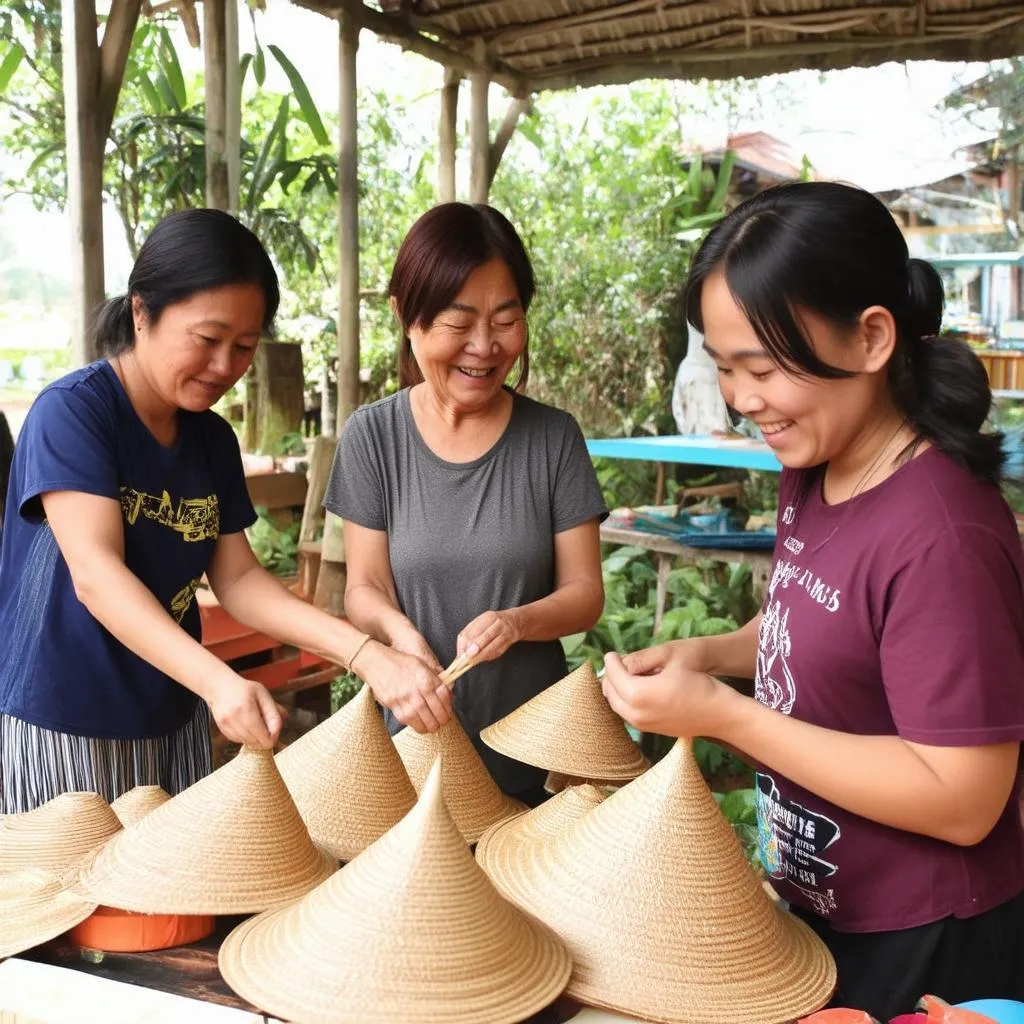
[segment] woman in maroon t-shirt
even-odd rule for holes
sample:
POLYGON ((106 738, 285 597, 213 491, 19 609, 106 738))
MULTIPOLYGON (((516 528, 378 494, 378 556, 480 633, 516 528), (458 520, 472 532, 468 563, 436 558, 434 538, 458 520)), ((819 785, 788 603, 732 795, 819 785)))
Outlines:
POLYGON ((882 1020, 908 1010, 927 991, 953 1002, 982 997, 1024 998, 1024 833, 1018 808, 1020 744, 1024 736, 1024 561, 1015 522, 998 489, 1002 459, 999 436, 981 433, 992 400, 984 369, 966 345, 940 336, 942 283, 929 264, 909 258, 905 241, 885 206, 865 191, 833 183, 799 183, 772 189, 741 205, 710 233, 692 264, 687 301, 688 319, 703 332, 728 404, 756 422, 783 465, 774 571, 765 604, 756 620, 728 636, 682 641, 606 661, 605 691, 611 705, 638 728, 669 735, 714 737, 746 753, 756 765, 761 862, 781 895, 824 937, 837 959, 840 982, 834 1003, 868 1010, 882 1020), (754 677, 755 699, 741 696, 714 676, 754 677))

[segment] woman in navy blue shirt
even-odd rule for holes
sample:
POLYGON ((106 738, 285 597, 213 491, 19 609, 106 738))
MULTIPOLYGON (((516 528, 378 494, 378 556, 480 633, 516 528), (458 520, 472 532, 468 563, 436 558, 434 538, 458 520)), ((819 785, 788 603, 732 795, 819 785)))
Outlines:
POLYGON ((0 814, 27 811, 67 790, 92 790, 111 800, 138 784, 159 784, 173 795, 210 771, 209 715, 229 740, 269 748, 280 732, 283 712, 264 687, 237 674, 203 647, 195 592, 204 575, 225 610, 244 624, 387 684, 390 676, 422 675, 426 686, 443 686, 421 660, 391 650, 292 595, 257 563, 243 531, 257 518, 247 493, 238 445, 230 426, 210 409, 249 368, 260 339, 270 329, 280 296, 275 271, 257 237, 228 215, 211 209, 176 212, 158 225, 141 249, 125 296, 107 302, 96 321, 97 340, 109 357, 64 376, 39 394, 21 429, 12 466, 0 550, 0 795, 0 814))

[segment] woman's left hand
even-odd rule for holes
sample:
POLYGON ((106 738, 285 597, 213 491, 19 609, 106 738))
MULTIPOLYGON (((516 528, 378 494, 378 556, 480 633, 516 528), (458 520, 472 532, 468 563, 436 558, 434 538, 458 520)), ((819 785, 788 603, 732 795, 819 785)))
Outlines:
POLYGON ((513 645, 521 640, 523 632, 518 609, 507 610, 486 612, 473 619, 459 634, 457 640, 457 655, 467 655, 475 663, 497 660, 513 645))
POLYGON ((608 703, 622 718, 641 731, 679 737, 710 736, 720 738, 725 706, 735 692, 710 675, 693 670, 677 659, 668 661, 654 657, 658 649, 650 649, 621 657, 614 653, 606 655, 602 688, 608 703))

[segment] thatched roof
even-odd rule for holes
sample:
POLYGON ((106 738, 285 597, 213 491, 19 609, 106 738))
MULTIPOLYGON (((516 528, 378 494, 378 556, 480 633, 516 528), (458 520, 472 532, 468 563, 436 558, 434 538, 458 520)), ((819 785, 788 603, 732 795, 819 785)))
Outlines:
POLYGON ((516 93, 631 81, 644 78, 718 78, 751 77, 803 68, 830 69, 912 59, 987 60, 1024 53, 1024 3, 1001 0, 900 0, 884 3, 837 0, 380 0, 381 8, 365 6, 358 0, 296 0, 304 6, 332 16, 348 9, 364 27, 464 72, 487 66, 495 78, 516 93))

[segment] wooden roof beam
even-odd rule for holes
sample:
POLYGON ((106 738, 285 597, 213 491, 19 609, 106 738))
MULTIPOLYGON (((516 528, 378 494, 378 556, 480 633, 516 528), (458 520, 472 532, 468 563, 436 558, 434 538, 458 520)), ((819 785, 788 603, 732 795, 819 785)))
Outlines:
POLYGON ((105 140, 109 134, 122 84, 128 56, 141 8, 141 0, 112 0, 99 49, 98 129, 101 139, 105 140))
POLYGON ((484 73, 514 96, 527 96, 531 89, 528 79, 501 62, 479 60, 470 54, 430 38, 413 28, 403 16, 385 14, 370 8, 356 0, 330 0, 326 3, 309 0, 297 0, 298 4, 314 11, 334 17, 346 12, 362 27, 366 28, 388 41, 466 75, 484 73))

